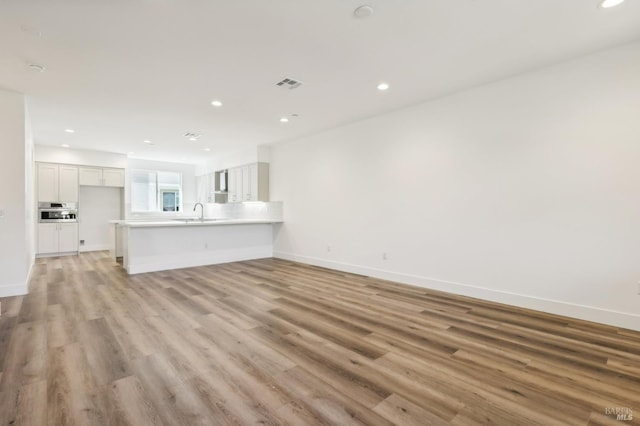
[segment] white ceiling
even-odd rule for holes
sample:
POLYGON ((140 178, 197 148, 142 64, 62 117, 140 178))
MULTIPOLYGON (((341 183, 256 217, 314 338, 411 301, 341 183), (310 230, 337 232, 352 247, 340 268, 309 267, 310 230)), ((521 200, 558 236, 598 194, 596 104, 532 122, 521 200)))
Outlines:
POLYGON ((366 1, 339 0, 0 0, 0 87, 27 93, 36 144, 52 145, 68 144, 75 148, 125 153, 134 151, 136 157, 163 160, 197 162, 240 149, 291 139, 402 107, 640 38, 640 1, 630 0, 615 9, 598 9, 598 0, 368 0, 376 12, 368 19, 355 18, 352 11, 366 1), (306 84, 292 92, 273 85, 285 77, 298 78, 306 84), (203 134, 198 142, 191 142, 182 136, 186 131, 203 134), (387 92, 376 91, 376 85, 383 80, 392 86, 387 92), (38 73, 27 66, 31 63, 43 65, 47 70, 38 73), (279 117, 300 114, 285 124, 279 122, 279 117), (219 98, 225 106, 215 109, 209 103, 219 98), (67 127, 76 130, 75 135, 64 132, 67 127), (153 146, 144 145, 143 140, 153 140, 153 146))

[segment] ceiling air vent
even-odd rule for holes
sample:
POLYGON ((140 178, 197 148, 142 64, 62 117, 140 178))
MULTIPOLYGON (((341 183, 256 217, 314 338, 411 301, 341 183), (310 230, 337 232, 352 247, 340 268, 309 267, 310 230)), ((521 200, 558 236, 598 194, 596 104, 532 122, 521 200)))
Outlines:
POLYGON ((197 140, 201 135, 195 133, 189 132, 188 132, 184 134, 185 135, 183 136, 191 141, 197 141, 197 140))
POLYGON ((289 78, 284 78, 283 80, 275 84, 277 86, 291 90, 295 89, 301 86, 303 82, 289 78))

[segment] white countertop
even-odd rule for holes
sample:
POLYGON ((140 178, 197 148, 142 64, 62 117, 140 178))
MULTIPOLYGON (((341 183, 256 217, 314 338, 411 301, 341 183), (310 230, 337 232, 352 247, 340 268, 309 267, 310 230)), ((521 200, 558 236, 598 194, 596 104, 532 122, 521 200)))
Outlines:
POLYGON ((109 221, 110 224, 116 224, 121 226, 125 226, 133 228, 156 227, 175 227, 210 226, 231 225, 254 224, 266 224, 281 223, 281 221, 273 220, 266 220, 262 219, 258 220, 252 219, 209 219, 205 218, 202 222, 200 219, 186 218, 175 218, 173 219, 155 219, 113 220, 109 221))

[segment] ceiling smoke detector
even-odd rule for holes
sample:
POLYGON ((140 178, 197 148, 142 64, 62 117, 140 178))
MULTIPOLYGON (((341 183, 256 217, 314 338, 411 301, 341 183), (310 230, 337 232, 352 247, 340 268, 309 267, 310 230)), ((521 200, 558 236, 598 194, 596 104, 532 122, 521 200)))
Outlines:
POLYGON ((47 69, 43 66, 38 64, 34 64, 32 63, 33 64, 28 64, 29 69, 30 69, 37 72, 43 72, 47 69))
POLYGON ((368 5, 362 5, 354 10, 353 15, 358 18, 366 18, 370 17, 373 13, 374 11, 372 7, 368 5))
POLYGON ((303 84, 301 81, 290 78, 284 78, 284 79, 274 85, 291 90, 295 89, 299 87, 303 84))

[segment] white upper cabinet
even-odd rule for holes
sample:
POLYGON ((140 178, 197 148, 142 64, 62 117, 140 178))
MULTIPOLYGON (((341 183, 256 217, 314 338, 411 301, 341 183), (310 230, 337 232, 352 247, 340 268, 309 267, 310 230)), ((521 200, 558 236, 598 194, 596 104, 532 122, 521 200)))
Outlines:
POLYGON ((79 167, 79 184, 83 186, 97 186, 120 187, 124 187, 125 183, 125 171, 123 169, 88 167, 79 167))
POLYGON ((78 168, 70 166, 60 165, 59 168, 59 185, 58 189, 59 193, 59 197, 58 201, 63 202, 78 202, 78 168))
POLYGON ((103 168, 103 185, 111 187, 125 187, 125 169, 111 169, 103 168))
POLYGON ((78 167, 44 163, 38 163, 38 202, 78 202, 78 167))
POLYGON ((83 186, 102 186, 102 168, 79 167, 79 184, 83 186))
POLYGON ((241 201, 251 201, 252 196, 251 191, 251 181, 250 170, 249 166, 244 166, 240 168, 242 177, 242 196, 241 201))
POLYGON ((54 202, 58 201, 58 186, 59 180, 58 176, 59 166, 55 164, 40 163, 37 168, 38 174, 38 201, 47 201, 54 202))
POLYGON ((242 172, 240 168, 228 169, 228 202, 238 202, 242 201, 242 172))
POLYGON ((228 202, 257 201, 269 201, 269 163, 254 163, 249 165, 233 168, 228 170, 228 202))

